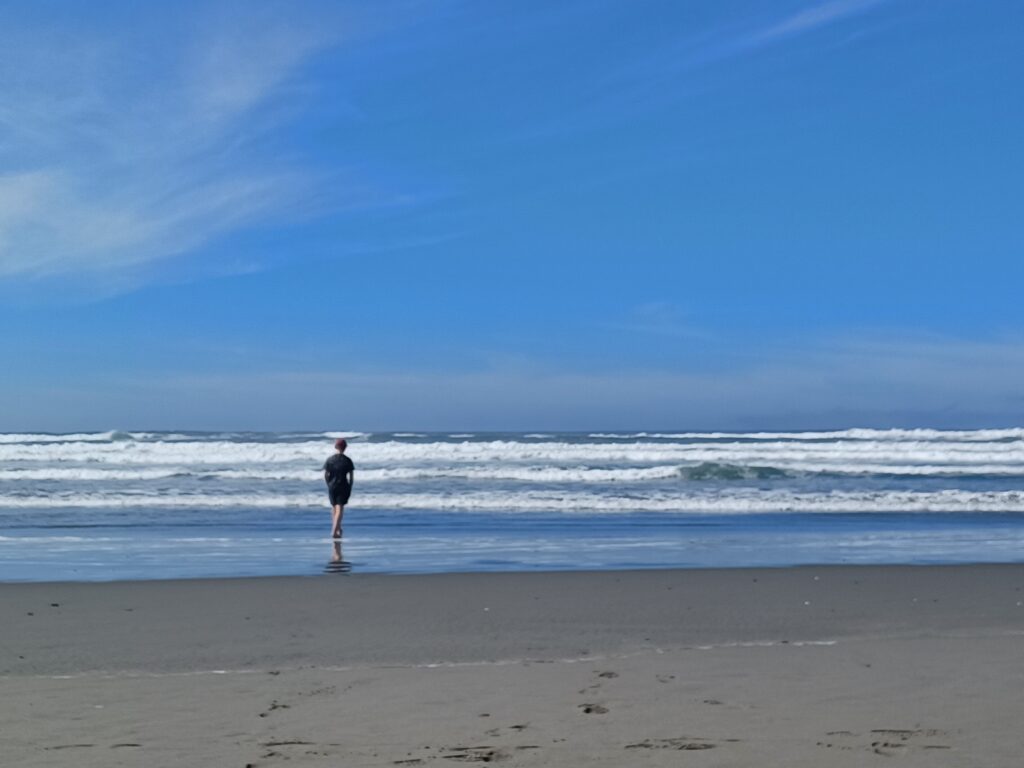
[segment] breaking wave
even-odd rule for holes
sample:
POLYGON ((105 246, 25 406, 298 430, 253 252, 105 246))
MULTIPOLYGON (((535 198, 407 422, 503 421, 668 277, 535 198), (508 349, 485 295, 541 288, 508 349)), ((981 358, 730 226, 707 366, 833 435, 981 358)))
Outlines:
POLYGON ((108 507, 141 506, 163 508, 239 506, 286 508, 323 506, 321 464, 331 450, 330 437, 346 435, 357 470, 354 503, 366 508, 471 509, 490 511, 672 511, 701 513, 759 511, 823 512, 1023 510, 1017 492, 1024 481, 1024 429, 957 431, 855 429, 838 432, 784 433, 618 433, 513 435, 337 432, 263 434, 122 432, 0 435, 0 508, 108 507))

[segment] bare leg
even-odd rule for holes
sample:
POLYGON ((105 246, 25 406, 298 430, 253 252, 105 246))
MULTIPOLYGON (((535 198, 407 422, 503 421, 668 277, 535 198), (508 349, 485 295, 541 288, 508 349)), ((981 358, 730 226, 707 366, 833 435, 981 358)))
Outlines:
POLYGON ((341 526, 343 511, 343 506, 339 505, 334 505, 332 509, 332 538, 337 539, 341 539, 341 526))

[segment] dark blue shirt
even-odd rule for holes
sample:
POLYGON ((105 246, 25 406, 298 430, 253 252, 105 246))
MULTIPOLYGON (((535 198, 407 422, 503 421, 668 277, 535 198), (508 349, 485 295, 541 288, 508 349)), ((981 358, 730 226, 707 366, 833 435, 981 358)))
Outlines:
POLYGON ((354 472, 354 464, 345 454, 337 453, 327 459, 323 468, 326 473, 326 481, 329 486, 349 485, 349 473, 354 472))

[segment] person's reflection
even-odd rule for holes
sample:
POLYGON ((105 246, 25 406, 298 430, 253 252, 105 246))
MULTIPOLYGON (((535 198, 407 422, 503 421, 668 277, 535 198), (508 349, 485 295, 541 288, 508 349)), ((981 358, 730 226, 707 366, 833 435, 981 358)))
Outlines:
POLYGON ((331 558, 324 568, 324 573, 349 573, 352 569, 352 564, 344 560, 342 556, 341 541, 336 539, 332 543, 332 554, 331 558))

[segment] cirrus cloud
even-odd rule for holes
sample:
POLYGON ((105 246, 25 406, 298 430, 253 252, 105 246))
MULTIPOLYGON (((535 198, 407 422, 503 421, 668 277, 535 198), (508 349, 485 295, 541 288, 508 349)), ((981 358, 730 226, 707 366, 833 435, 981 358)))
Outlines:
POLYGON ((72 275, 92 279, 112 279, 197 249, 242 228, 296 216, 325 174, 273 143, 274 130, 301 115, 306 92, 303 76, 317 56, 354 38, 360 25, 329 8, 308 5, 300 9, 264 3, 184 11, 181 19, 120 16, 113 25, 87 24, 73 31, 74 19, 33 22, 0 12, 0 230, 0 280, 32 280, 72 275))

